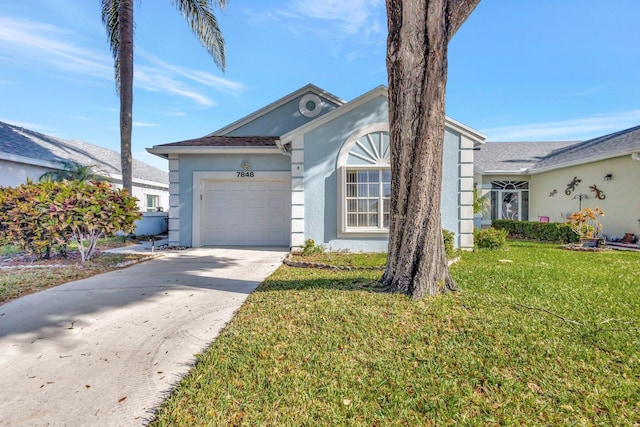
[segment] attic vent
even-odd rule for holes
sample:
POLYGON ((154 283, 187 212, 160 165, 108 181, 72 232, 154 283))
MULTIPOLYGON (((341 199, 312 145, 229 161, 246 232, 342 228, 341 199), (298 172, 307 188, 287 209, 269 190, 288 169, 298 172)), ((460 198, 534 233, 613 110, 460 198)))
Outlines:
POLYGON ((319 115, 322 110, 323 105, 322 101, 320 97, 312 93, 308 93, 302 97, 299 102, 299 110, 302 115, 309 118, 313 118, 319 115))

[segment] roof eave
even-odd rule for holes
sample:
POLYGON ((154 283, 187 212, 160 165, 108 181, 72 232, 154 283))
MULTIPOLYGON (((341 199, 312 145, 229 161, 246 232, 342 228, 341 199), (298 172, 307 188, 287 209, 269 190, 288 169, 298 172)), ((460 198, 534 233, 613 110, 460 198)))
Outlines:
POLYGON ((530 174, 537 174, 564 168, 575 166, 606 160, 617 157, 622 157, 636 153, 640 152, 637 148, 632 150, 627 150, 615 153, 609 153, 591 157, 565 162, 550 166, 537 168, 533 166, 530 170, 530 174))
POLYGON ((276 154, 281 152, 279 146, 275 145, 272 147, 238 146, 226 146, 222 147, 218 146, 211 146, 207 147, 203 146, 155 146, 151 148, 145 148, 150 153, 161 157, 166 158, 171 154, 245 154, 249 153, 258 154, 276 154))

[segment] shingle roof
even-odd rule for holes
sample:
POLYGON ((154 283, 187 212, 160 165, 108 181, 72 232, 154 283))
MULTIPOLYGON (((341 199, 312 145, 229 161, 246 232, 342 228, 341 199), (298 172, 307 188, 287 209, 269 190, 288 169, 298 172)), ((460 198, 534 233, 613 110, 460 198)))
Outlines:
POLYGON ((577 141, 556 141, 552 142, 487 142, 481 146, 479 150, 474 152, 474 164, 476 168, 484 172, 494 172, 498 171, 511 172, 519 172, 532 167, 538 162, 555 152, 569 146, 575 145, 577 141))
POLYGON ((640 126, 631 128, 585 141, 556 151, 535 164, 534 169, 548 168, 578 161, 586 161, 600 159, 604 157, 614 157, 618 155, 624 155, 636 150, 640 152, 640 126))
POLYGON ((525 171, 535 171, 541 169, 560 167, 578 162, 584 163, 592 161, 624 155, 636 151, 640 152, 640 125, 624 130, 581 142, 572 141, 556 142, 486 142, 474 156, 474 164, 476 169, 483 172, 496 172, 515 173, 525 171))
MULTIPOLYGON (((109 149, 84 142, 64 140, 0 121, 0 152, 46 162, 58 162, 71 160, 76 161, 84 165, 95 165, 97 170, 108 175, 121 175, 120 158, 120 153, 109 149)), ((168 184, 168 173, 141 161, 133 159, 133 178, 164 184, 168 184)))
POLYGON ((188 146, 211 147, 276 147, 276 142, 280 138, 277 136, 224 136, 208 135, 203 137, 187 140, 159 145, 156 147, 173 146, 188 146))

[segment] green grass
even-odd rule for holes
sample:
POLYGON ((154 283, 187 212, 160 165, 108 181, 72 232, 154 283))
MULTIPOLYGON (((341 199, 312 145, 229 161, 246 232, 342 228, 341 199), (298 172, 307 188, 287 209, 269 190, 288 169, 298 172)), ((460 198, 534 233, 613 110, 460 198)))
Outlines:
POLYGON ((293 260, 312 263, 325 264, 335 266, 339 266, 354 267, 358 266, 363 267, 384 267, 386 263, 386 253, 360 253, 338 252, 321 252, 316 254, 306 255, 292 255, 293 260))
POLYGON ((451 271, 463 291, 416 302, 404 296, 376 292, 375 283, 380 271, 332 271, 281 267, 252 294, 239 312, 163 405, 153 425, 271 425, 363 425, 638 425, 640 419, 639 253, 612 252, 590 253, 564 251, 552 245, 511 242, 509 250, 465 253, 451 271))

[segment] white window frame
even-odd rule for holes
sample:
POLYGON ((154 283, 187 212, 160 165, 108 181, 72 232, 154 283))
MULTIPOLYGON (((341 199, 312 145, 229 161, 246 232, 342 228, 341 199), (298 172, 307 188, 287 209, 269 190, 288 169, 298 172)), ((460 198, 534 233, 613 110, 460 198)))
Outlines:
POLYGON ((155 212, 157 211, 159 206, 160 206, 160 196, 155 194, 145 194, 145 210, 148 212, 155 212), (155 206, 149 205, 149 197, 153 197, 155 201, 155 206))
POLYGON ((351 165, 347 164, 348 154, 359 139, 371 133, 382 132, 389 132, 388 123, 376 123, 362 128, 353 133, 345 142, 339 154, 337 163, 338 177, 338 237, 343 238, 356 237, 360 238, 365 237, 383 237, 388 236, 389 229, 382 226, 384 224, 383 201, 384 200, 382 188, 380 190, 379 199, 381 203, 379 205, 379 227, 349 227, 347 219, 347 174, 348 170, 390 170, 390 166, 387 160, 380 159, 374 164, 369 165, 365 164, 357 164, 351 165))

